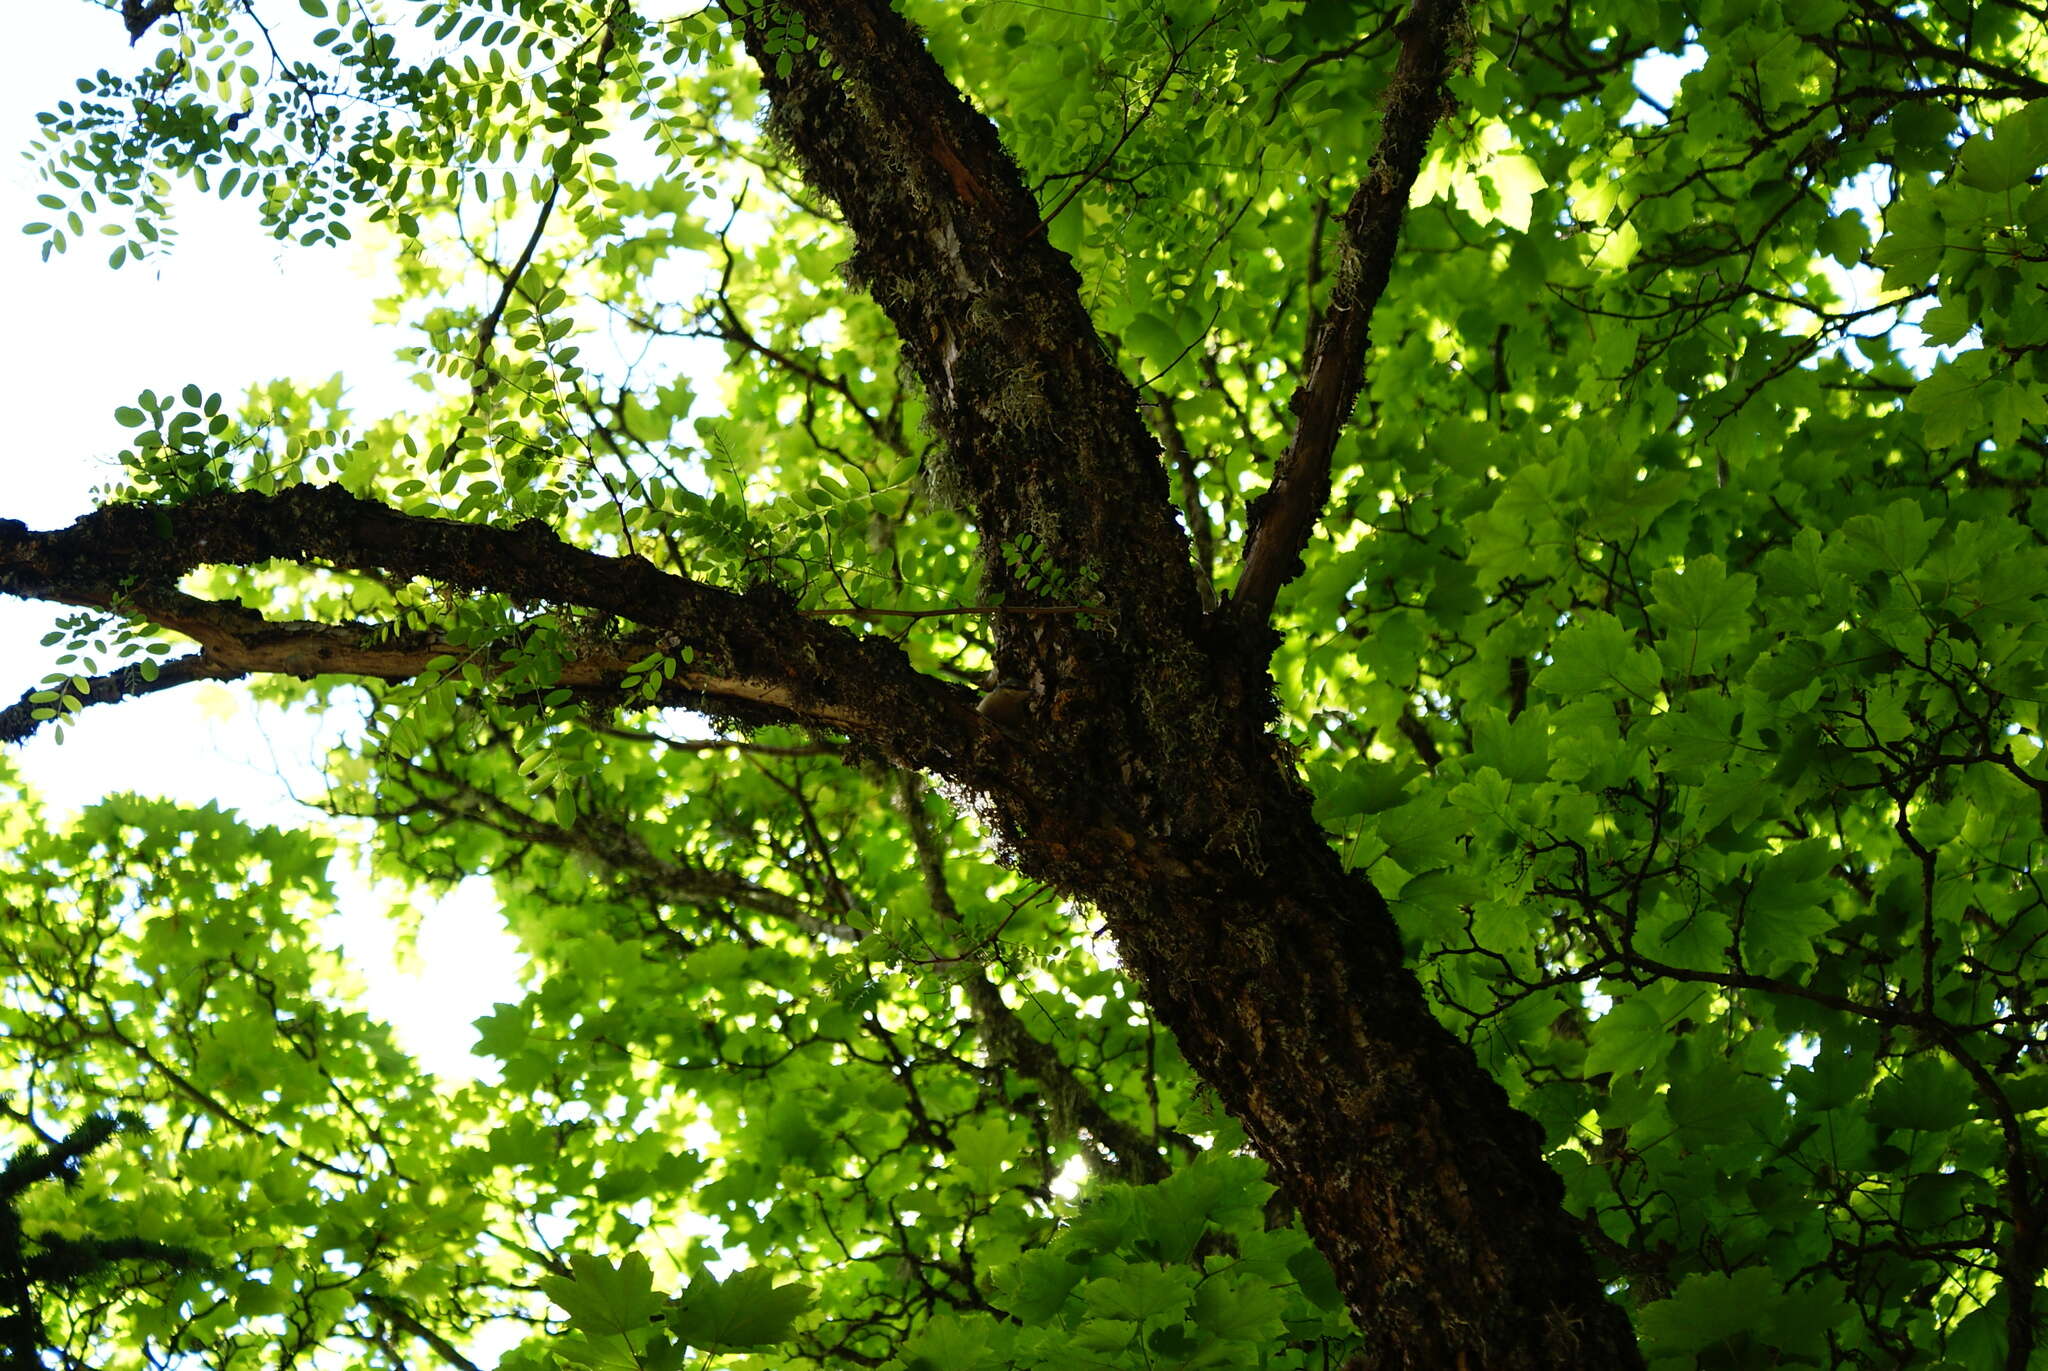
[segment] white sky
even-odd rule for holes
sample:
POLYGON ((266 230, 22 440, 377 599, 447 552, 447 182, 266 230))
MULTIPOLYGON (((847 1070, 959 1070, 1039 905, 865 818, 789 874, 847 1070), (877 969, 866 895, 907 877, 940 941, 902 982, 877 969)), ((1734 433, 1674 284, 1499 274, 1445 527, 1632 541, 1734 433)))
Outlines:
MULTIPOLYGON (((0 515, 44 528, 67 524, 90 507, 89 488, 108 479, 126 436, 111 414, 146 387, 166 393, 191 381, 233 403, 248 386, 279 377, 319 380, 342 371, 359 415, 380 415, 416 396, 391 353, 410 339, 369 323, 372 288, 350 249, 301 249, 260 233, 251 204, 186 194, 178 199, 180 238, 170 255, 109 270, 110 243, 91 233, 49 264, 20 225, 44 217, 30 163, 11 156, 0 191, 0 291, 16 324, 0 334, 0 515)), ((47 732, 12 754, 27 778, 57 806, 71 810, 113 790, 133 790, 195 804, 218 801, 255 823, 303 827, 315 818, 291 796, 318 792, 321 723, 252 705, 239 687, 208 684, 84 712, 59 746, 47 732)), ((383 912, 402 891, 375 893, 337 862, 349 893, 339 931, 348 957, 369 985, 369 1005, 428 1066, 451 1075, 473 1075, 470 1021, 517 993, 518 958, 486 883, 468 882, 449 900, 424 903, 417 959, 401 970, 383 912)), ((0 143, 17 154, 35 135, 34 113, 72 95, 76 78, 129 61, 119 17, 85 4, 44 2, 16 21, 11 41, 0 45, 0 143)), ((52 668, 55 651, 38 647, 60 610, 0 597, 0 702, 13 702, 52 668)))

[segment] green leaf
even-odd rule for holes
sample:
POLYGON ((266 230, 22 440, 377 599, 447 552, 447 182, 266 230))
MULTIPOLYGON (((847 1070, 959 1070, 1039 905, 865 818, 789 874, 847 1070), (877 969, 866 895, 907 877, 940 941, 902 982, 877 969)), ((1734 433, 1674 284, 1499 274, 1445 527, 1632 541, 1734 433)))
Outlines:
POLYGON ((1125 332, 1126 340, 1137 355, 1144 376, 1149 379, 1163 376, 1182 356, 1189 344, 1171 322, 1154 312, 1141 312, 1133 317, 1125 332))
POLYGON ((1749 629, 1749 607, 1755 595, 1756 579, 1746 573, 1728 574, 1719 556, 1707 555, 1689 561, 1683 569, 1663 569, 1652 575, 1653 599, 1648 612, 1673 644, 1673 666, 1688 673, 1711 671, 1722 663, 1749 629))
POLYGON ((1902 196, 1884 216, 1885 234, 1871 251, 1872 262, 1886 268, 1883 283, 1887 289, 1919 287, 1937 272, 1948 249, 1948 229, 1937 206, 1927 197, 1902 196))
POLYGON ((1778 1112, 1778 1099, 1769 1082, 1743 1073, 1731 1063, 1713 1062, 1700 1071, 1673 1079, 1666 1102, 1672 1122, 1696 1143, 1732 1142, 1772 1136, 1778 1112))
POLYGON ((1019 1140, 1004 1121, 990 1116, 954 1128, 954 1161, 962 1168, 974 1188, 982 1193, 991 1193, 1000 1186, 1003 1166, 1016 1156, 1019 1140))
POLYGON ((998 1274, 996 1305, 1028 1324, 1042 1324, 1054 1318, 1086 1273, 1086 1267, 1068 1259, 1066 1254, 1051 1248, 1040 1248, 1025 1253, 998 1274))
POLYGON ((2036 99, 1999 122, 1987 134, 1971 139, 1958 161, 1957 178, 1962 184, 1987 192, 2002 192, 2021 185, 2048 163, 2048 100, 2036 99))
POLYGON ((660 1318, 664 1301, 652 1291, 651 1271, 645 1259, 630 1252, 618 1264, 601 1257, 575 1253, 570 1259, 573 1277, 544 1276, 540 1282, 542 1290, 568 1315, 572 1328, 594 1340, 642 1335, 660 1318))
POLYGON ((943 1314, 929 1321, 919 1333, 904 1344, 902 1358, 907 1371, 982 1371, 1005 1364, 994 1345, 1001 1339, 999 1326, 985 1316, 966 1316, 943 1314))
POLYGON ((1287 1304, 1282 1292, 1266 1282, 1251 1276, 1236 1277, 1212 1277, 1196 1289, 1192 1317, 1196 1325, 1214 1337, 1260 1343, 1280 1337, 1283 1330, 1281 1314, 1287 1304))
POLYGON ((774 1346, 788 1339, 796 1319, 812 1306, 816 1293, 814 1286, 793 1282, 776 1286, 770 1270, 756 1265, 723 1281, 707 1273, 697 1277, 675 1298, 666 1317, 670 1332, 687 1345, 712 1353, 752 1350, 774 1346))
POLYGON ((1092 1317, 1140 1326, 1157 1319, 1177 1318, 1193 1299, 1193 1275, 1188 1269, 1138 1261, 1119 1267, 1115 1274, 1084 1283, 1079 1292, 1092 1317))
POLYGON ((1631 997, 1620 1002, 1596 1021, 1592 1028, 1592 1046, 1586 1058, 1586 1070, 1592 1074, 1607 1072, 1623 1073, 1649 1066, 1663 1058, 1671 1047, 1662 1012, 1648 997, 1631 997))
POLYGON ((1670 1298, 1644 1306, 1637 1319, 1646 1352, 1654 1356, 1684 1356, 1712 1349, 1737 1337, 1772 1317, 1785 1295, 1780 1281, 1768 1268, 1750 1267, 1731 1273, 1702 1273, 1685 1276, 1670 1298))
POLYGON ((1287 1259, 1287 1268, 1297 1281, 1301 1292, 1317 1306, 1327 1311, 1335 1312, 1343 1308, 1343 1299, 1333 1271, 1320 1253, 1312 1249, 1303 1249, 1287 1259))
POLYGON ((1660 675, 1654 659, 1641 648, 1613 615, 1595 611, 1586 614, 1558 639, 1553 662, 1538 675, 1536 684, 1552 696, 1568 700, 1595 693, 1617 693, 1644 703, 1652 702, 1660 691, 1660 675))
POLYGON ((1871 1096, 1870 1115, 1872 1121, 1882 1127, 1924 1133, 1938 1133, 1960 1126, 1969 1115, 1974 1093, 1970 1080, 1957 1068, 1931 1057, 1920 1057, 1906 1063, 1901 1070, 1879 1081, 1871 1096))

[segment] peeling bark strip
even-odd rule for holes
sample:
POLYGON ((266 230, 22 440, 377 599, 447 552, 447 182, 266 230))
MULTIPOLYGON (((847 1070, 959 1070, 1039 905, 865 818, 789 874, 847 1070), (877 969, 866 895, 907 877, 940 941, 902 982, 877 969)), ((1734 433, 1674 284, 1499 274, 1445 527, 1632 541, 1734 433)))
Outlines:
POLYGON ((1383 98, 1381 132, 1370 176, 1357 187, 1343 217, 1340 261, 1328 308, 1311 343, 1304 375, 1289 403, 1298 421, 1269 489, 1252 504, 1245 564, 1231 595, 1234 615, 1247 627, 1266 623, 1279 590, 1303 570, 1301 555, 1329 496, 1333 453, 1362 388, 1372 315, 1389 280, 1409 197, 1436 126, 1452 104, 1444 83, 1466 29, 1465 0, 1415 0, 1399 24, 1400 56, 1383 98))
MULTIPOLYGON (((1092 636, 1055 621, 1003 649, 1080 709, 1044 711, 988 811, 1022 870, 1098 906, 1153 1007, 1268 1160, 1335 1269, 1368 1345, 1358 1366, 1415 1371, 1550 1371, 1641 1366, 1625 1316, 1606 1300, 1531 1123, 1428 1010, 1384 902, 1366 880, 1344 872, 1259 716, 1265 668, 1199 618, 1199 595, 1156 450, 1130 386, 1097 341, 1070 264, 1037 233, 1040 214, 991 124, 964 100, 886 0, 789 0, 740 19, 773 101, 773 127, 851 224, 857 243, 847 271, 887 311, 932 399, 930 415, 988 547, 990 579, 1012 589, 995 544, 1024 530, 1038 534, 1065 566, 1098 565, 1116 631, 1092 636), (801 54, 780 77, 775 59, 792 17, 827 60, 801 54)), ((1371 310, 1387 282, 1408 192, 1445 101, 1442 80, 1465 11, 1457 0, 1418 0, 1406 20, 1374 174, 1347 212, 1348 258, 1299 403, 1302 420, 1246 566, 1264 606, 1294 569, 1329 485, 1329 456, 1358 391, 1371 310)))

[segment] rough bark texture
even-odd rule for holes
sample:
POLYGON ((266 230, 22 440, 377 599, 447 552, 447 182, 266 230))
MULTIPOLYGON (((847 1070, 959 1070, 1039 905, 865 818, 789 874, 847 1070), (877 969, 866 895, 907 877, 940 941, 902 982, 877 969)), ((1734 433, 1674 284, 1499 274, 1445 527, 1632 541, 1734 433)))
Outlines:
POLYGON ((1260 838, 1264 868, 1211 862, 1184 882, 1094 883, 1120 947, 1190 1062, 1241 1121, 1333 1265, 1368 1345, 1362 1367, 1393 1368, 1625 1367, 1639 1364, 1627 1320, 1607 1300, 1563 1206, 1563 1185, 1540 1157, 1540 1132, 1431 1014, 1406 967, 1385 904, 1363 879, 1345 874, 1301 801, 1275 793, 1260 838))
MULTIPOLYGON (((1442 85, 1464 17, 1455 0, 1420 0, 1404 20, 1375 169, 1347 211, 1347 259, 1295 407, 1301 423, 1247 554, 1253 594, 1224 625, 1204 622, 1184 536, 1173 523, 1164 470, 1131 388, 1094 337, 1071 268, 1043 239, 1038 212, 987 120, 971 109, 884 0, 792 0, 775 12, 795 18, 827 58, 769 80, 777 129, 846 215, 859 243, 848 269, 888 311, 933 401, 933 425, 950 447, 958 485, 989 546, 988 575, 1002 584, 1001 541, 1029 528, 1068 566, 1100 565, 1114 634, 1042 625, 1027 649, 1007 645, 1040 695, 1031 764, 994 793, 994 813, 1023 869, 1096 903, 1184 1053, 1242 1121, 1333 1263, 1368 1341, 1367 1366, 1419 1368, 1622 1367, 1640 1364, 1624 1317, 1607 1300, 1562 1205, 1562 1185, 1541 1158, 1539 1132, 1427 1010, 1384 903, 1365 880, 1344 873, 1263 725, 1264 653, 1251 660, 1274 590, 1293 574, 1327 491, 1329 457, 1358 392, 1372 308, 1389 276, 1407 194, 1447 98, 1442 85)), ((766 30, 758 20, 749 40, 766 59, 766 30)))
MULTIPOLYGON (((1093 330, 1072 264, 1047 241, 1040 210, 989 121, 977 113, 932 61, 917 33, 886 5, 819 3, 754 10, 745 33, 762 64, 772 101, 771 130, 793 148, 812 183, 835 198, 857 240, 845 274, 875 297, 897 328, 906 359, 926 390, 930 425, 944 444, 937 481, 973 516, 985 546, 985 577, 1013 606, 1043 603, 1000 552, 1029 534, 1035 562, 1106 611, 1106 630, 1041 620, 998 639, 1001 675, 1030 684, 1038 719, 1086 757, 1130 736, 1146 736, 1179 761, 1195 764, 1187 721, 1215 715, 1186 537, 1173 516, 1168 484, 1135 392, 1093 330), (818 43, 819 56, 800 54, 787 79, 775 76, 773 24, 793 19, 818 43)), ((1146 780, 1100 778, 1119 787, 1146 780)))
POLYGON ((660 701, 834 731, 903 766, 935 772, 980 795, 1019 867, 1103 911, 1125 959, 1188 1059, 1240 1119, 1333 1265, 1367 1341, 1362 1367, 1478 1371, 1640 1366, 1625 1317, 1606 1298, 1542 1155, 1538 1130, 1427 1009, 1384 902, 1364 879, 1342 871, 1269 724, 1265 608, 1296 567, 1327 490, 1329 456, 1357 392, 1372 305, 1392 268, 1401 209, 1439 113, 1464 11, 1454 0, 1417 0, 1405 21, 1375 169, 1346 219, 1352 252, 1296 404, 1301 424, 1247 553, 1254 594, 1207 616, 1159 455, 1134 391, 1092 331, 1072 266, 1045 241, 1040 212, 990 124, 957 92, 887 0, 791 0, 740 19, 771 90, 775 130, 844 213, 858 244, 847 269, 887 310, 927 394, 952 486, 983 538, 989 582, 1030 605, 1001 549, 1026 533, 1109 613, 1093 630, 1071 615, 1003 616, 998 666, 1031 687, 1027 721, 1000 729, 977 716, 968 692, 918 675, 895 646, 828 626, 773 595, 732 595, 627 559, 582 553, 535 526, 501 529, 402 515, 333 490, 211 496, 166 509, 110 508, 55 534, 0 523, 0 591, 158 615, 202 643, 184 676, 241 672, 416 674, 443 644, 368 637, 374 625, 275 624, 171 590, 182 571, 203 563, 316 562, 599 611, 626 623, 612 638, 580 644, 570 684, 601 693, 651 650, 695 649, 660 701), (773 75, 793 22, 818 44, 783 77, 773 75))

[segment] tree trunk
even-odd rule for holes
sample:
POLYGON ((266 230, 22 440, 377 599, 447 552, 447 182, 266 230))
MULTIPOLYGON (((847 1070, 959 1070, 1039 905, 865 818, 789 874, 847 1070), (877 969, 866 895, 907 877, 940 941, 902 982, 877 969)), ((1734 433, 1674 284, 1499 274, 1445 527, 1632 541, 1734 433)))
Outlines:
POLYGON ((1347 212, 1360 262, 1318 343, 1273 527, 1246 564, 1263 586, 1256 603, 1203 616, 1184 534, 1173 520, 1163 468, 1132 388, 1086 318, 1072 266, 1047 243, 1039 210, 991 126, 944 77, 910 26, 883 0, 792 0, 744 21, 774 106, 774 127, 847 216, 857 244, 847 270, 892 317, 947 449, 948 479, 978 524, 988 581, 1018 605, 1035 599, 1000 549, 1027 531, 1055 569, 1089 573, 1109 626, 1044 619, 999 623, 998 666, 1031 689, 1028 723, 978 752, 966 784, 985 794, 1006 847, 1022 870, 1099 906, 1152 1006, 1264 1156, 1333 1267, 1367 1342, 1363 1366, 1433 1371, 1640 1366, 1627 1320, 1606 1298, 1542 1156, 1540 1132, 1428 1010, 1385 902, 1365 879, 1344 873, 1267 725, 1272 716, 1265 609, 1319 513, 1330 449, 1355 397, 1372 305, 1387 277, 1409 188, 1447 98, 1442 83, 1464 12, 1454 0, 1424 0, 1403 19, 1375 173, 1347 212), (819 52, 787 60, 792 22, 819 52))
POLYGON ((1542 1158, 1540 1130, 1430 1012, 1402 953, 1387 904, 1364 878, 1346 873, 1302 802, 1264 810, 1257 863, 1197 857, 1184 878, 1132 880, 1129 865, 1103 863, 1092 882, 1072 864, 1059 873, 1067 889, 1090 883, 1124 957, 1191 1064, 1240 1121, 1332 1265, 1366 1341, 1363 1368, 1618 1368, 1641 1365, 1627 1318, 1605 1295, 1563 1202, 1563 1184, 1542 1158))

